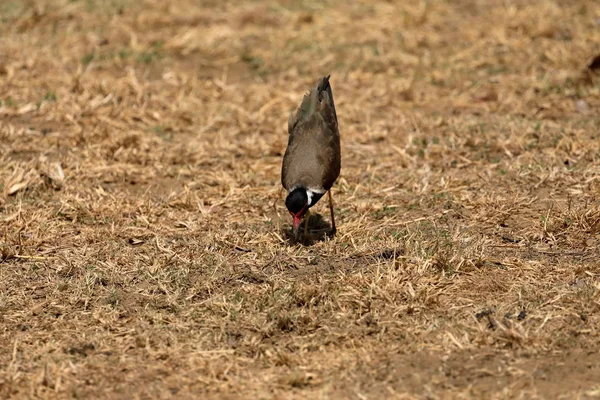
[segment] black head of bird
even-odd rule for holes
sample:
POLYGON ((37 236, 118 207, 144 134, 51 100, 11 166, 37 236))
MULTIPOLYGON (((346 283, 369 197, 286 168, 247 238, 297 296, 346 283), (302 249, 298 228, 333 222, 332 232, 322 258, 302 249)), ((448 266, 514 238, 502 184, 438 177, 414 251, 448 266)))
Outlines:
POLYGON ((293 228, 295 232, 298 230, 299 226, 304 215, 305 215, 309 208, 307 192, 305 188, 296 188, 288 194, 285 203, 287 208, 289 212, 293 218, 293 228))
MULTIPOLYGON (((319 79, 317 83, 303 99, 297 110, 291 113, 288 122, 289 139, 282 167, 282 183, 288 194, 285 204, 289 212, 293 217, 293 235, 297 237, 300 224, 302 220, 325 193, 329 191, 330 208, 332 223, 332 234, 335 234, 335 223, 330 189, 338 178, 341 169, 340 144, 337 116, 333 99, 332 90, 328 76, 319 79)), ((304 220, 308 223, 308 216, 304 220)), ((308 227, 305 223, 305 232, 308 227)))

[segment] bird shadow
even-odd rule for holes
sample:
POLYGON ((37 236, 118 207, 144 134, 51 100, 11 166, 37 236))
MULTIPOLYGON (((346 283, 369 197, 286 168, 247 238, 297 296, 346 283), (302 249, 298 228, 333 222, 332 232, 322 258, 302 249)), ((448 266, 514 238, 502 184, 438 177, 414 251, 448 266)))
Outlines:
POLYGON ((297 240, 294 236, 291 228, 284 228, 283 233, 288 242, 295 244, 300 243, 306 246, 311 246, 318 242, 321 242, 333 237, 332 225, 320 214, 310 214, 308 224, 308 230, 306 235, 304 235, 304 221, 301 223, 299 233, 297 240))

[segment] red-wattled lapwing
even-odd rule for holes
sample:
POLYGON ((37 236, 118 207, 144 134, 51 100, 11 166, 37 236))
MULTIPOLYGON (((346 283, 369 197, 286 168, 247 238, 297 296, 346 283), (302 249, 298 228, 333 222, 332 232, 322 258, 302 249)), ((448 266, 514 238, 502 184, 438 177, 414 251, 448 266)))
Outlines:
MULTIPOLYGON (((336 231, 332 198, 330 190, 338 177, 341 169, 340 140, 337 117, 329 77, 329 76, 320 79, 312 90, 305 95, 298 109, 290 114, 288 121, 288 127, 289 139, 282 166, 282 185, 288 192, 285 203, 289 212, 293 217, 293 233, 297 240, 300 222, 311 207, 315 205, 324 194, 329 190, 329 202, 331 217, 332 237, 336 231)), ((308 221, 307 214, 304 230, 306 235, 308 221)))

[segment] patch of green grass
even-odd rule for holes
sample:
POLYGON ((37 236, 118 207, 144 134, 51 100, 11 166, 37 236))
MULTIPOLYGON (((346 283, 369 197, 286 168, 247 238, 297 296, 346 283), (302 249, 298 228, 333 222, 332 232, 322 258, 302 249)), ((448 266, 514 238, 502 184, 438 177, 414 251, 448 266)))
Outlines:
POLYGON ((395 214, 396 214, 398 208, 396 207, 392 207, 384 206, 381 210, 376 210, 374 214, 375 218, 382 218, 387 216, 391 216, 395 214))
POLYGON ((153 53, 149 52, 143 52, 138 55, 137 60, 138 62, 146 64, 150 64, 155 59, 155 55, 153 53))
POLYGON ((73 4, 76 3, 81 3, 85 2, 85 7, 86 11, 91 12, 105 12, 109 13, 122 12, 128 0, 69 0, 69 3, 73 4))
POLYGON ((508 68, 506 66, 498 65, 493 65, 495 66, 488 67, 487 70, 488 75, 497 75, 502 74, 508 72, 508 68))
POLYGON ((257 56, 252 55, 250 51, 244 51, 241 55, 241 60, 246 63, 248 64, 251 69, 256 71, 260 69, 264 64, 264 60, 261 58, 257 56))
MULTIPOLYGON (((93 60, 94 62, 111 61, 117 59, 124 60, 128 59, 131 55, 131 51, 127 48, 123 48, 117 51, 115 50, 110 50, 100 53, 93 52, 84 55, 81 60, 81 63, 86 66, 90 64, 93 60)), ((144 52, 139 54, 137 60, 144 63, 150 63, 156 59, 161 58, 157 51, 151 51, 149 52, 144 52)))
POLYGON ((163 125, 157 125, 152 128, 152 131, 165 141, 171 141, 173 137, 173 133, 171 128, 162 126, 163 125))
POLYGON ((49 91, 44 97, 43 99, 44 101, 55 102, 57 101, 57 97, 55 93, 53 91, 49 91))
POLYGON ((428 142, 427 138, 415 138, 412 140, 412 144, 417 147, 422 147, 424 148, 428 146, 428 142))
POLYGON ((163 57, 160 52, 162 47, 162 41, 158 41, 153 43, 150 49, 141 53, 137 57, 137 61, 145 64, 149 64, 163 57))
POLYGON ((25 2, 17 1, 2 1, 0 4, 0 23, 7 23, 18 16, 22 11, 25 2))
POLYGON ((469 131, 470 133, 479 134, 484 134, 486 131, 487 126, 485 122, 479 122, 481 123, 474 124, 469 126, 469 131))
POLYGON ((106 303, 114 308, 115 308, 119 305, 120 299, 118 293, 114 290, 112 290, 106 299, 106 303))
POLYGON ((81 60, 82 64, 87 66, 89 64, 94 60, 96 56, 95 53, 87 53, 89 54, 84 55, 81 60))

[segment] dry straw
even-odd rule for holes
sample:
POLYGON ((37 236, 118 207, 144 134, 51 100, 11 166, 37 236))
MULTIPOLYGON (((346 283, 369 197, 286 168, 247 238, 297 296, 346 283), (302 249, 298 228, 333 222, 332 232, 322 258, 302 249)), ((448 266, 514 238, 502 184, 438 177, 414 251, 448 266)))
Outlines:
POLYGON ((592 1, 451 1, 307 2, 87 1, 46 1, 0 3, 0 397, 31 398, 424 398, 580 398, 598 396, 600 303, 600 85, 592 63, 600 38, 600 10, 592 1), (287 116, 317 77, 331 73, 342 133, 343 173, 334 189, 339 235, 333 240, 315 240, 307 246, 289 244, 287 237, 291 220, 283 205, 279 179, 287 116))

